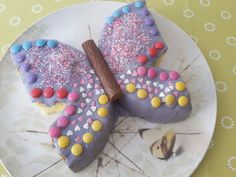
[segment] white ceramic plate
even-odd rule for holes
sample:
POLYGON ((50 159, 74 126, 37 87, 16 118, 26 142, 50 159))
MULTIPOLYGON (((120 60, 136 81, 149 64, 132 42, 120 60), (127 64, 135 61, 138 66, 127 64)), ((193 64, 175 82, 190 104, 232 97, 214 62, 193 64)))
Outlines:
MULTIPOLYGON (((55 120, 56 115, 50 116, 45 116, 33 105, 32 105, 14 66, 11 62, 8 54, 5 55, 0 66, 0 132, 1 136, 0 151, 0 157, 12 175, 21 177, 36 176, 44 176, 57 177, 64 176, 68 177, 72 176, 99 177, 129 177, 133 176, 137 177, 146 176, 156 177, 163 176, 169 176, 179 177, 190 176, 203 158, 209 146, 211 138, 213 134, 216 120, 216 97, 215 88, 211 72, 204 57, 198 48, 188 35, 172 22, 166 18, 153 12, 155 18, 159 27, 163 37, 169 48, 163 59, 161 66, 167 69, 174 69, 181 72, 187 84, 192 100, 193 110, 191 116, 185 121, 173 124, 163 125, 150 123, 138 118, 119 118, 116 127, 110 137, 110 143, 107 144, 103 153, 91 164, 84 170, 76 174, 72 173, 49 144, 50 139, 46 133, 50 124, 55 120), (158 159, 150 153, 149 146, 160 137, 160 134, 171 128, 177 131, 177 140, 173 155, 169 160, 165 161, 158 159), (142 139, 137 131, 141 128, 148 128, 151 130, 146 131, 142 139)), ((88 23, 91 27, 92 32, 92 36, 97 42, 100 31, 107 17, 115 10, 125 4, 113 2, 92 2, 75 5, 52 14, 41 20, 31 27, 18 38, 16 43, 20 43, 26 40, 34 40, 40 38, 54 38, 60 41, 82 50, 81 43, 89 38, 88 27, 88 23)))

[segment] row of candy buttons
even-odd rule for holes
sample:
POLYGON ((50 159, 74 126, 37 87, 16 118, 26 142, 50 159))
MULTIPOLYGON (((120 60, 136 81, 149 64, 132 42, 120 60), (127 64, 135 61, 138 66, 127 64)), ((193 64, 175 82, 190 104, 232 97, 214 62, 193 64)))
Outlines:
MULTIPOLYGON (((174 95, 166 95, 164 99, 166 104, 169 106, 173 105, 175 101, 175 99, 174 95)), ((137 97, 140 99, 144 99, 146 98, 148 94, 147 90, 143 89, 138 89, 137 93, 137 97)), ((151 105, 155 108, 159 107, 161 104, 161 102, 160 98, 156 97, 153 97, 151 101, 151 105)), ((188 98, 185 96, 181 96, 178 100, 179 105, 182 107, 186 106, 188 103, 188 98)), ((135 84, 131 83, 126 85, 126 91, 129 93, 134 93, 136 91, 136 87, 135 84)), ((179 82, 179 84, 183 85, 185 83, 179 82)))
MULTIPOLYGON (((139 76, 143 76, 148 75, 149 78, 153 79, 157 76, 157 72, 155 68, 153 67, 149 68, 149 69, 145 66, 140 66, 137 68, 137 72, 139 76)), ((166 81, 169 77, 172 80, 177 80, 179 78, 179 74, 175 71, 171 71, 169 74, 166 72, 161 72, 159 75, 159 79, 162 81, 166 81)))

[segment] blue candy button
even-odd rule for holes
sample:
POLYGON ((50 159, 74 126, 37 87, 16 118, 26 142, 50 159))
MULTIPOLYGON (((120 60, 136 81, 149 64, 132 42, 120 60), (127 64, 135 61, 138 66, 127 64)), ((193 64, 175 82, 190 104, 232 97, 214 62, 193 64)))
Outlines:
POLYGON ((41 47, 45 46, 47 42, 45 41, 47 40, 40 39, 36 41, 36 46, 41 47))
POLYGON ((121 13, 118 9, 117 11, 114 11, 113 14, 114 17, 118 17, 122 14, 121 13))
POLYGON ((142 8, 144 6, 144 2, 140 1, 136 2, 135 3, 135 7, 138 8, 142 8))
POLYGON ((126 6, 122 8, 122 12, 125 13, 129 13, 130 12, 130 8, 127 6, 126 6))
POLYGON ((47 46, 50 48, 52 48, 56 47, 58 43, 57 40, 48 40, 47 42, 47 46))
POLYGON ((18 44, 16 44, 12 46, 10 50, 11 52, 11 53, 15 54, 19 52, 20 50, 21 52, 22 46, 18 44))
POLYGON ((32 48, 32 42, 30 41, 28 41, 24 43, 23 46, 24 50, 30 50, 28 49, 32 48))
POLYGON ((112 24, 113 22, 113 17, 108 17, 106 20, 107 25, 108 24, 112 24))

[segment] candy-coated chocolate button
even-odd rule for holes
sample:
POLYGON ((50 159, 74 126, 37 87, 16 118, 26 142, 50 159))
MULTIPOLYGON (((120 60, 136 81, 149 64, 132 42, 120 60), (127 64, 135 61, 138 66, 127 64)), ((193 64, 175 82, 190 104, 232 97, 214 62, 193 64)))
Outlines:
POLYGON ((25 77, 25 81, 29 84, 34 84, 32 83, 36 82, 37 78, 37 75, 33 73, 27 73, 25 77))
POLYGON ((91 143, 93 141, 94 137, 92 133, 86 132, 88 133, 83 134, 83 141, 87 144, 91 143))
POLYGON ((174 103, 175 99, 176 98, 172 95, 167 95, 166 97, 165 95, 165 100, 166 104, 170 106, 171 105, 174 103))
POLYGON ((46 45, 47 41, 42 39, 38 39, 40 40, 37 40, 35 44, 36 44, 36 46, 40 47, 44 47, 46 45))
POLYGON ((144 2, 140 1, 136 1, 138 2, 135 2, 135 7, 138 8, 142 8, 144 6, 144 2))
POLYGON ((147 92, 145 89, 139 89, 137 92, 137 94, 138 98, 142 99, 146 98, 148 93, 147 92))
POLYGON ((10 50, 11 52, 11 53, 15 54, 21 51, 22 47, 21 45, 17 44, 16 44, 12 46, 10 50))
POLYGON ((68 126, 70 122, 69 118, 65 116, 62 116, 58 118, 57 122, 57 126, 63 128, 64 128, 68 126))
POLYGON ((169 74, 170 79, 173 80, 177 80, 179 77, 179 73, 175 71, 171 71, 169 74))
POLYGON ((121 13, 118 9, 117 11, 114 11, 112 15, 117 18, 118 17, 122 14, 121 13))
POLYGON ((185 83, 181 82, 176 82, 175 86, 176 88, 176 90, 180 91, 184 91, 185 89, 185 83))
POLYGON ((113 17, 111 16, 112 17, 108 17, 106 20, 106 24, 112 24, 113 22, 113 17))
POLYGON ((156 108, 160 107, 161 103, 161 102, 160 98, 156 97, 153 97, 151 101, 151 103, 152 107, 156 108))
POLYGON ((138 75, 141 76, 145 76, 147 73, 147 68, 144 66, 139 66, 137 70, 138 75))
POLYGON ((107 108, 103 107, 99 107, 101 108, 98 108, 97 113, 100 117, 106 117, 108 115, 108 111, 107 108))
POLYGON ((136 87, 135 84, 131 83, 130 83, 126 85, 126 91, 130 93, 132 93, 136 91, 136 87))
POLYGON ((67 107, 66 105, 65 112, 67 116, 69 116, 73 115, 76 111, 76 107, 73 105, 68 105, 67 107))
POLYGON ((161 72, 159 76, 159 79, 163 81, 167 80, 168 78, 168 74, 165 72, 161 72))
POLYGON ((153 79, 154 78, 155 78, 157 73, 156 72, 155 67, 154 69, 153 67, 149 69, 148 72, 148 76, 153 79))
POLYGON ((189 101, 188 97, 184 96, 181 96, 180 98, 179 96, 178 103, 181 107, 183 107, 187 105, 189 101))
POLYGON ((154 23, 154 19, 150 17, 146 17, 145 20, 145 24, 149 26, 152 26, 154 23))
POLYGON ((71 148, 71 153, 75 156, 80 156, 82 154, 83 150, 83 148, 81 144, 74 144, 71 148))
POLYGON ((164 46, 162 42, 156 42, 155 44, 155 48, 160 49, 162 49, 164 46))
POLYGON ((62 136, 58 138, 58 146, 63 149, 69 146, 70 142, 69 137, 65 136, 62 136))
POLYGON ((108 103, 108 96, 104 94, 102 95, 100 95, 98 100, 99 104, 103 104, 103 105, 108 103))
POLYGON ((48 87, 44 89, 43 93, 44 97, 49 98, 51 98, 54 94, 54 89, 50 87, 48 87))
POLYGON ((102 129, 102 125, 103 126, 101 121, 97 120, 96 120, 94 121, 93 121, 92 125, 92 129, 96 132, 100 131, 102 129))
POLYGON ((50 48, 55 48, 56 47, 58 43, 57 40, 48 40, 47 42, 47 46, 50 48))
POLYGON ((130 10, 129 6, 126 6, 122 8, 122 12, 125 13, 129 13, 130 11, 130 10))
POLYGON ((147 56, 143 55, 141 55, 137 57, 138 62, 142 64, 146 63, 147 61, 147 56))
POLYGON ((23 46, 24 50, 28 50, 32 48, 32 42, 30 41, 28 41, 24 43, 23 46))
POLYGON ((145 8, 146 9, 142 9, 141 12, 142 15, 145 16, 149 15, 149 11, 145 8))
POLYGON ((57 97, 61 99, 66 98, 68 94, 68 92, 65 88, 61 88, 57 90, 57 97))
POLYGON ((56 127, 52 127, 48 130, 50 131, 48 132, 50 137, 53 138, 57 138, 61 135, 61 131, 60 128, 56 127))
POLYGON ((39 98, 42 94, 42 90, 39 88, 33 88, 31 91, 31 96, 34 98, 39 98))
POLYGON ((25 59, 25 55, 23 54, 17 54, 15 57, 15 61, 18 63, 22 63, 25 59))
POLYGON ((26 72, 30 70, 31 66, 29 63, 25 63, 25 62, 21 64, 20 67, 21 71, 26 72))
POLYGON ((148 49, 148 52, 150 56, 155 57, 157 54, 157 49, 154 47, 152 47, 148 49))
POLYGON ((79 96, 78 92, 74 91, 70 93, 69 92, 68 99, 69 101, 74 102, 78 101, 79 97, 79 96))
POLYGON ((158 32, 157 28, 152 28, 150 31, 150 33, 154 36, 158 34, 158 32))

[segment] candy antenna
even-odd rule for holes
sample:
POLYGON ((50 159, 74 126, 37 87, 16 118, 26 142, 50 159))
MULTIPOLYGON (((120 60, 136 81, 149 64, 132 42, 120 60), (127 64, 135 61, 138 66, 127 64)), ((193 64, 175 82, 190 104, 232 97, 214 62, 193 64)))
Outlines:
POLYGON ((90 25, 88 23, 89 36, 90 39, 92 39, 91 30, 90 25))

